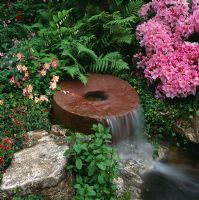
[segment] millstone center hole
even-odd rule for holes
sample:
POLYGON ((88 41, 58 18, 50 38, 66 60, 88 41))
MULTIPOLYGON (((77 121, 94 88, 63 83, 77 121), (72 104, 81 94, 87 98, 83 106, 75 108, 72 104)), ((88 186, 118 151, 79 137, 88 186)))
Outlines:
POLYGON ((108 99, 108 95, 103 91, 94 91, 86 93, 85 98, 86 99, 89 101, 102 101, 108 99))

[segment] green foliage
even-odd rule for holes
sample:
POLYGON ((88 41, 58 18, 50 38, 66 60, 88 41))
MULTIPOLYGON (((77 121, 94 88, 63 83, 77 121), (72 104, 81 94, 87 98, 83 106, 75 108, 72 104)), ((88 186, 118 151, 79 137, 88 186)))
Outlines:
POLYGON ((117 52, 111 52, 117 49, 117 50, 121 48, 122 44, 126 43, 129 44, 132 40, 131 25, 134 21, 134 17, 122 18, 121 14, 118 12, 111 14, 103 11, 91 16, 89 12, 85 14, 83 18, 77 21, 73 21, 70 13, 73 11, 70 9, 61 11, 56 15, 54 15, 49 27, 40 30, 39 33, 40 41, 45 41, 44 46, 50 47, 52 52, 56 51, 56 52, 61 55, 62 65, 65 69, 65 71, 74 76, 74 74, 80 74, 80 71, 92 71, 107 72, 109 68, 109 72, 114 71, 119 71, 124 69, 128 69, 127 64, 122 60, 122 56, 117 52), (72 66, 72 74, 70 69, 72 66), (61 52, 59 53, 59 49, 61 52))
POLYGON ((131 200, 132 199, 131 194, 131 192, 127 190, 127 191, 124 192, 122 196, 117 199, 119 200, 131 200))
POLYGON ((29 141, 26 134, 28 131, 37 130, 45 130, 50 131, 50 124, 48 116, 49 114, 46 109, 46 105, 34 104, 32 100, 24 99, 19 93, 11 94, 7 94, 3 93, 5 94, 0 94, 0 100, 3 101, 3 105, 0 105, 0 160, 3 162, 0 162, 0 176, 2 176, 3 172, 9 165, 13 155, 13 153, 17 151, 23 147, 23 145, 29 141))
POLYGON ((42 200, 44 199, 40 196, 29 195, 27 196, 20 196, 16 195, 16 196, 11 199, 14 200, 42 200))
POLYGON ((142 0, 130 0, 128 4, 125 6, 124 11, 123 11, 125 16, 131 16, 133 15, 137 17, 137 21, 139 20, 138 11, 139 11, 141 7, 144 3, 142 0))
POLYGON ((195 114, 195 113, 199 108, 198 97, 192 97, 184 99, 178 99, 170 100, 166 99, 164 100, 156 99, 154 96, 154 89, 148 85, 142 74, 136 71, 131 77, 127 78, 132 86, 136 89, 141 99, 141 104, 143 108, 144 112, 144 116, 146 121, 146 132, 149 138, 155 141, 156 140, 169 141, 178 145, 181 143, 186 141, 179 137, 173 128, 175 124, 177 119, 182 118, 188 118, 195 114))
POLYGON ((31 35, 31 33, 27 26, 35 22, 37 17, 39 13, 38 10, 45 9, 47 8, 47 5, 42 2, 43 1, 37 0, 24 0, 22 1, 11 1, 9 4, 9 1, 1 1, 0 8, 0 22, 1 20, 0 29, 0 39, 1 37, 0 46, 0 52, 5 51, 9 48, 11 48, 13 44, 14 46, 14 41, 26 38, 31 35))
POLYGON ((72 199, 75 200, 114 200, 116 196, 116 188, 113 183, 113 179, 116 178, 117 172, 117 163, 118 159, 114 150, 109 146, 111 141, 111 134, 109 133, 109 129, 105 128, 100 124, 96 125, 93 125, 92 129, 94 133, 90 135, 86 135, 77 133, 73 133, 65 139, 70 143, 70 147, 65 153, 69 160, 69 165, 67 168, 68 170, 72 170, 72 172, 75 176, 74 185, 75 190, 72 199))

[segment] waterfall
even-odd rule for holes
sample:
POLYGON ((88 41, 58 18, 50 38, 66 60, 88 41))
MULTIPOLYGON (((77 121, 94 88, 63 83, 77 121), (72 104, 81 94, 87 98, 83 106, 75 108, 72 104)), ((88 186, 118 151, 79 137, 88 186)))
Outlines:
POLYGON ((105 120, 101 121, 104 124, 109 126, 112 134, 113 143, 117 150, 120 158, 123 160, 135 160, 142 163, 144 165, 150 166, 151 171, 145 175, 142 193, 142 199, 145 200, 199 200, 199 173, 194 170, 190 167, 185 165, 174 165, 170 163, 164 163, 160 161, 154 161, 152 158, 152 145, 148 143, 144 135, 144 119, 141 110, 141 106, 124 116, 120 116, 108 117, 105 120))

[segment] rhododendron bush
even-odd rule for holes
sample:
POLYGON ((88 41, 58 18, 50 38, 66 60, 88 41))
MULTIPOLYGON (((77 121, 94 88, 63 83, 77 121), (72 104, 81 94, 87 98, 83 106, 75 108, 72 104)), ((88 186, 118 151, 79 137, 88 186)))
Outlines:
POLYGON ((186 97, 189 95, 195 95, 199 84, 199 43, 197 42, 190 43, 188 38, 199 31, 199 0, 185 1, 187 0, 153 0, 153 1, 143 6, 140 11, 140 15, 145 21, 137 27, 137 31, 136 34, 141 46, 145 49, 145 55, 141 54, 141 53, 134 56, 139 59, 138 68, 143 68, 145 77, 152 83, 156 85, 156 95, 158 98, 167 97, 171 98, 178 97, 186 97), (152 18, 148 17, 152 15, 154 16, 152 18))

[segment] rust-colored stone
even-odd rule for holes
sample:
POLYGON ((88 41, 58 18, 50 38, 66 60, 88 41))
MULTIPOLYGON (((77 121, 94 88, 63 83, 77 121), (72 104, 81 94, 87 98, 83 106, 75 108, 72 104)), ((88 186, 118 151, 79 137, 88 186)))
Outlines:
POLYGON ((60 122, 64 124, 69 127, 71 127, 80 132, 85 132, 89 133, 92 125, 94 123, 105 121, 104 119, 115 117, 120 117, 125 116, 129 113, 136 109, 139 105, 139 99, 138 95, 134 89, 125 81, 113 76, 109 75, 96 74, 92 74, 88 76, 88 83, 85 85, 79 81, 75 80, 64 81, 59 84, 61 91, 57 91, 54 96, 53 109, 53 115, 60 120, 60 122))

